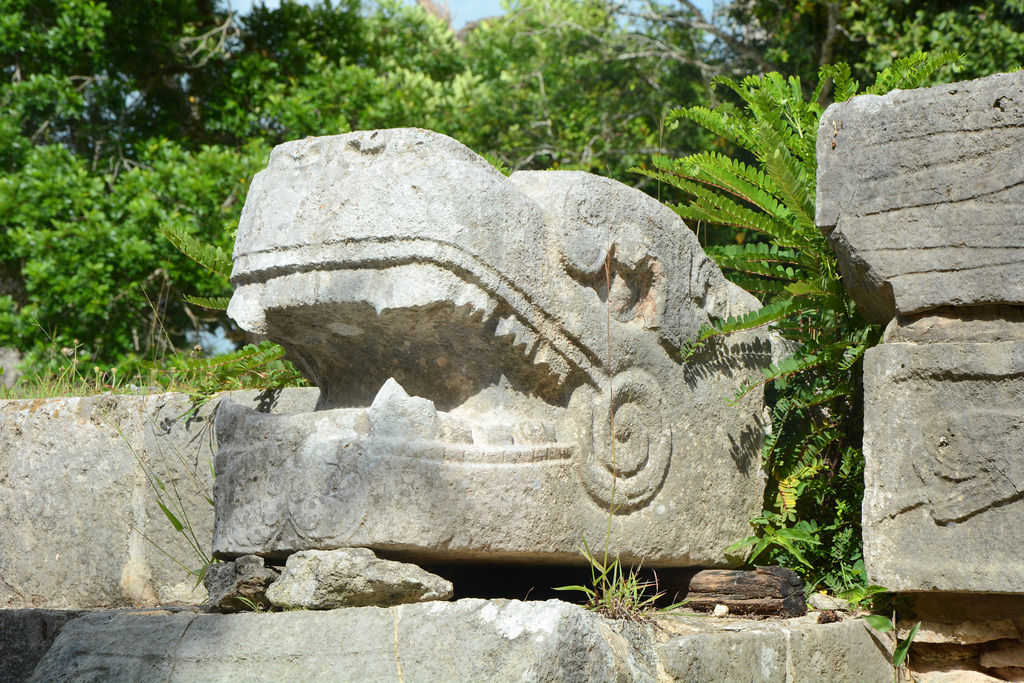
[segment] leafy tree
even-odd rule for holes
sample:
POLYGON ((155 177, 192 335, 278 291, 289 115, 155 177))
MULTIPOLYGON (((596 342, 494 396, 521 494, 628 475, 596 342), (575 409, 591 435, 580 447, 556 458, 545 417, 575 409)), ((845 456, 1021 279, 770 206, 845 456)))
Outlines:
MULTIPOLYGON (((849 62, 854 79, 868 81, 877 73, 892 65, 898 56, 920 51, 935 53, 955 51, 965 56, 958 79, 971 79, 1019 67, 1024 61, 1024 3, 1020 0, 985 0, 967 3, 956 0, 891 0, 844 2, 832 0, 757 0, 751 4, 732 3, 728 11, 733 21, 748 28, 747 35, 758 36, 750 41, 773 67, 811 82, 820 66, 840 62, 849 62)), ((955 72, 948 67, 939 70, 925 85, 949 81, 955 72)))
MULTIPOLYGON (((691 0, 627 3, 618 11, 628 18, 682 30, 700 30, 713 39, 706 49, 703 67, 708 74, 738 77, 772 71, 798 76, 805 85, 814 81, 821 66, 842 62, 850 64, 853 78, 869 83, 875 74, 892 65, 897 57, 919 51, 935 53, 956 51, 964 55, 963 67, 957 78, 970 79, 1019 67, 1024 60, 1024 0, 980 0, 968 3, 957 0, 882 0, 842 2, 835 0, 736 0, 720 4, 714 16, 705 16, 691 0)), ((950 80, 954 72, 948 66, 939 70, 926 84, 950 80)), ((673 56, 673 43, 651 46, 667 59, 673 56)), ((830 85, 821 90, 823 104, 830 98, 830 85)))
MULTIPOLYGON (((580 168, 638 182, 626 169, 661 146, 661 118, 668 107, 702 98, 701 72, 685 64, 626 54, 624 30, 601 0, 525 0, 512 4, 509 16, 484 23, 460 40, 444 21, 396 0, 365 6, 356 0, 322 1, 311 6, 289 3, 272 10, 258 4, 246 17, 232 16, 218 0, 131 2, 126 0, 0 0, 0 167, 0 345, 22 349, 31 365, 40 363, 53 348, 76 347, 101 368, 153 357, 193 344, 197 332, 219 326, 242 338, 225 316, 185 302, 183 293, 226 296, 231 288, 177 251, 161 234, 161 227, 229 252, 250 177, 265 164, 270 147, 286 140, 377 127, 420 126, 446 133, 517 168, 580 168)), ((671 153, 691 152, 711 137, 694 134, 671 153)))

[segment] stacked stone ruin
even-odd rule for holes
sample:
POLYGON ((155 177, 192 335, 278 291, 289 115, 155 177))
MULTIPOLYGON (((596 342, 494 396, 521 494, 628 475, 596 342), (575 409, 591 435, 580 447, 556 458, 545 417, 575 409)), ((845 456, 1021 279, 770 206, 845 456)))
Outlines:
POLYGON ((863 508, 864 554, 870 580, 909 597, 907 620, 923 620, 917 648, 921 670, 976 669, 979 676, 998 675, 1024 680, 1024 370, 1024 75, 1018 73, 924 89, 857 98, 828 108, 821 120, 817 142, 818 167, 817 222, 838 256, 846 288, 867 320, 885 326, 882 343, 866 353, 864 367, 864 443, 866 491, 863 508))
MULTIPOLYGON (((892 680, 892 640, 853 618, 819 625, 809 616, 773 622, 680 618, 645 627, 600 618, 564 601, 450 599, 452 584, 414 566, 499 562, 512 567, 585 563, 577 548, 584 539, 603 545, 611 514, 610 551, 626 562, 661 568, 732 567, 744 558, 724 553, 761 509, 763 484, 759 452, 768 423, 758 391, 731 407, 725 401, 773 358, 772 337, 761 330, 735 335, 683 363, 676 351, 703 323, 756 308, 756 300, 728 283, 675 214, 649 197, 612 181, 574 172, 499 172, 456 141, 424 130, 408 129, 309 139, 282 144, 252 184, 236 243, 232 316, 245 328, 278 341, 318 389, 225 397, 216 409, 215 514, 199 495, 187 505, 195 527, 223 562, 208 572, 209 604, 200 611, 201 588, 149 542, 187 552, 153 500, 143 466, 158 466, 168 486, 210 485, 212 404, 189 418, 187 397, 170 395, 0 402, 0 679, 5 680, 438 680, 892 680), (260 604, 294 610, 270 614, 228 614, 260 604)), ((1024 680, 1024 201, 1024 75, 1015 74, 916 91, 861 97, 827 109, 818 134, 818 222, 838 254, 845 284, 867 319, 886 326, 883 342, 865 357, 865 560, 870 580, 900 593, 903 626, 922 621, 910 661, 926 680, 1024 680)))

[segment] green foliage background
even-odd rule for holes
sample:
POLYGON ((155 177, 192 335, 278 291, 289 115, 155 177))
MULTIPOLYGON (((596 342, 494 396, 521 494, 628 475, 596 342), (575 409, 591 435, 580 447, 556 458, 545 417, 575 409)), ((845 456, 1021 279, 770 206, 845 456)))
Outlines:
MULTIPOLYGON (((183 293, 228 296, 228 285, 184 257, 156 230, 173 229, 230 253, 235 228, 251 177, 264 166, 271 147, 285 140, 371 128, 414 126, 440 131, 515 168, 573 168, 630 180, 627 169, 659 148, 661 119, 668 102, 698 100, 705 94, 697 69, 679 64, 658 65, 656 58, 615 59, 616 41, 627 34, 603 2, 561 0, 516 4, 506 18, 479 26, 460 41, 448 25, 416 7, 389 0, 364 7, 356 0, 266 9, 259 4, 245 17, 230 16, 220 2, 39 0, 0 0, 0 173, 0 346, 21 349, 29 366, 42 366, 54 348, 75 348, 97 367, 125 366, 188 346, 189 332, 223 326, 237 343, 245 338, 225 316, 184 302, 183 293)), ((693 132, 678 153, 710 143, 710 136, 693 132)))

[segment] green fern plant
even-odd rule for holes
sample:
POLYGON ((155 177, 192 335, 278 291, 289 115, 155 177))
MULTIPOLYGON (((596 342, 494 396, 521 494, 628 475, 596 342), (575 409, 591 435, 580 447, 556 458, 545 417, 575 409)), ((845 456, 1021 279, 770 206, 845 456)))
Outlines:
MULTIPOLYGON (((211 358, 174 358, 160 364, 143 362, 142 366, 151 371, 168 373, 186 380, 185 384, 190 386, 197 407, 213 394, 225 390, 251 388, 270 390, 293 386, 309 385, 295 367, 284 359, 285 349, 274 342, 264 341, 259 344, 249 344, 231 353, 211 358)), ((195 262, 226 280, 230 278, 232 263, 230 256, 221 248, 201 243, 188 233, 172 226, 165 226, 158 230, 180 251, 195 262)), ((227 310, 229 297, 199 297, 186 295, 184 299, 187 303, 218 310, 227 310)))
MULTIPOLYGON (((859 383, 864 352, 879 341, 881 330, 863 319, 843 287, 835 256, 814 221, 816 178, 816 137, 823 106, 817 102, 827 79, 832 79, 836 101, 844 101, 859 91, 846 63, 822 67, 818 85, 807 99, 799 79, 774 73, 737 80, 721 77, 713 85, 727 88, 738 97, 739 105, 728 102, 713 110, 701 107, 673 110, 666 119, 670 130, 686 119, 697 123, 753 156, 753 164, 711 151, 680 158, 653 157, 653 169, 632 169, 683 191, 693 199, 672 208, 685 220, 731 228, 740 244, 704 247, 732 281, 758 296, 764 305, 761 310, 707 324, 681 351, 687 359, 715 337, 764 325, 794 344, 794 354, 764 370, 762 377, 744 384, 735 398, 765 384, 772 405, 773 430, 764 443, 763 464, 769 479, 764 512, 751 522, 756 534, 735 543, 727 553, 754 546, 751 561, 764 556, 772 562, 802 567, 810 585, 823 583, 837 592, 860 580, 852 568, 861 557, 860 504, 863 493, 859 383)), ((867 94, 883 94, 895 88, 915 88, 946 63, 957 66, 962 57, 952 52, 930 56, 919 52, 898 61, 879 74, 867 94)))

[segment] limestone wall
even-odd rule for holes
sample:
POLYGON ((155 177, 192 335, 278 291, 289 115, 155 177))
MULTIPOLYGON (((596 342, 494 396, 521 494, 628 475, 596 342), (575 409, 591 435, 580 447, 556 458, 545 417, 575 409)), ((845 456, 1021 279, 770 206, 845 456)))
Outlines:
MULTIPOLYGON (((92 608, 203 602, 206 592, 187 571, 203 564, 161 510, 147 471, 165 486, 164 496, 171 510, 178 499, 205 551, 209 552, 213 522, 211 461, 213 440, 211 415, 216 399, 189 420, 190 398, 184 394, 109 395, 0 402, 0 608, 92 608)), ((316 389, 286 391, 272 408, 278 412, 292 405, 306 411, 316 402, 316 389)), ((233 399, 255 408, 261 404, 256 392, 235 392, 233 399)))

